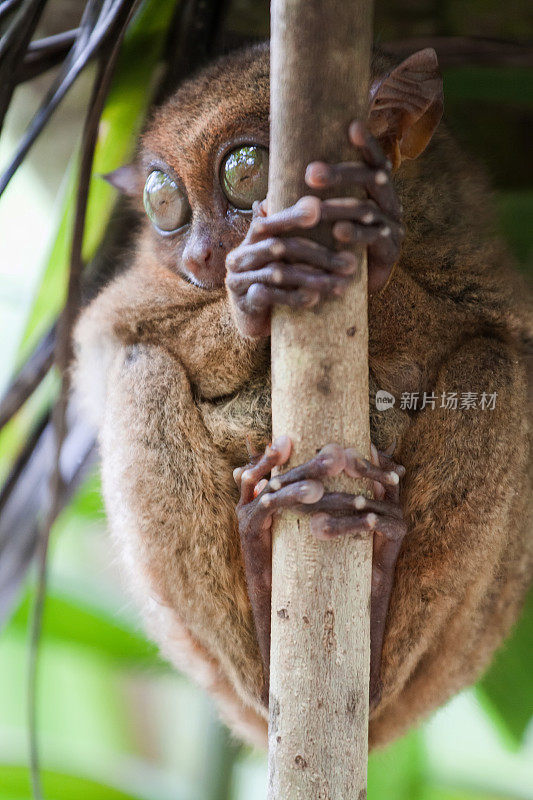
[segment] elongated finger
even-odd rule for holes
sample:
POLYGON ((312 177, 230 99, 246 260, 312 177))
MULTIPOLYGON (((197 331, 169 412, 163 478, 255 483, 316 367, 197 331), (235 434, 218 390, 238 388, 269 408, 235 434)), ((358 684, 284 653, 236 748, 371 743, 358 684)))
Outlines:
POLYGON ((245 241, 251 243, 270 237, 276 237, 300 229, 307 229, 316 226, 320 220, 320 200, 313 196, 307 196, 302 198, 294 205, 270 216, 253 220, 248 231, 245 241))
POLYGON ((366 225, 372 225, 381 226, 384 231, 384 226, 388 226, 389 230, 381 234, 385 236, 393 232, 399 232, 402 226, 387 213, 382 210, 374 200, 361 200, 354 198, 336 198, 323 201, 321 208, 321 220, 334 222, 344 220, 360 223, 366 225))
POLYGON ((346 473, 352 477, 359 478, 366 478, 377 481, 385 485, 398 485, 400 480, 399 475, 393 470, 386 470, 374 464, 366 459, 357 451, 353 448, 348 448, 345 450, 346 464, 345 469, 346 473))
POLYGON ((349 138, 352 144, 359 149, 364 160, 370 167, 381 168, 390 171, 392 166, 391 162, 386 156, 382 148, 377 139, 373 136, 365 125, 359 121, 353 121, 349 127, 349 138))
POLYGON ((401 217, 402 208, 394 184, 391 179, 390 164, 382 152, 378 142, 372 137, 366 146, 360 150, 365 162, 348 161, 337 164, 327 164, 322 161, 313 161, 306 169, 305 178, 307 185, 313 189, 328 189, 339 188, 348 190, 354 186, 362 186, 383 210, 399 222, 401 217))
POLYGON ((259 314, 272 308, 276 305, 284 305, 293 308, 310 308, 316 305, 320 300, 320 291, 308 289, 288 290, 275 288, 254 282, 243 296, 236 296, 237 307, 246 314, 259 314))
POLYGON ((403 518, 401 507, 396 503, 368 498, 363 495, 356 495, 348 493, 338 492, 330 492, 323 495, 320 500, 313 505, 307 505, 301 509, 303 513, 315 513, 322 512, 334 515, 353 515, 357 512, 374 513, 383 517, 390 517, 399 520, 403 518))
POLYGON ((342 296, 350 282, 350 278, 330 274, 316 268, 309 267, 304 264, 288 264, 281 262, 268 264, 262 269, 227 274, 226 285, 235 295, 244 295, 253 284, 259 284, 289 290, 303 289, 319 293, 321 297, 332 295, 342 296))
POLYGON ((324 488, 321 482, 317 480, 306 480, 295 482, 276 491, 266 491, 261 494, 258 499, 258 503, 264 508, 272 512, 282 508, 296 507, 302 505, 313 504, 318 502, 324 493, 324 488))
POLYGON ((272 237, 249 244, 242 244, 227 255, 226 265, 229 272, 242 272, 261 268, 271 262, 283 261, 291 263, 300 263, 321 268, 329 272, 345 275, 354 274, 356 267, 356 258, 350 251, 338 252, 310 240, 300 237, 282 238, 272 237))
POLYGON ((336 517, 325 514, 317 514, 312 517, 310 521, 310 529, 312 534, 317 538, 323 540, 327 540, 340 537, 348 534, 355 535, 359 538, 368 538, 374 530, 377 520, 376 515, 372 513, 366 513, 361 515, 342 517, 336 517))
POLYGON ((254 491, 257 484, 262 479, 270 476, 271 471, 274 466, 280 466, 287 462, 290 456, 292 445, 290 438, 287 436, 279 436, 271 445, 267 446, 263 455, 254 463, 249 465, 236 475, 237 469, 234 473, 234 477, 240 486, 241 492, 240 504, 245 504, 250 502, 254 497, 254 491))
POLYGON ((276 491, 285 486, 302 480, 313 479, 319 479, 340 474, 345 466, 345 454, 343 448, 337 444, 328 444, 320 450, 318 454, 312 459, 304 464, 293 468, 282 474, 276 476, 269 481, 269 490, 276 491))
POLYGON ((334 223, 332 230, 333 235, 335 239, 345 246, 358 245, 373 245, 389 236, 390 227, 386 226, 387 229, 383 234, 381 226, 366 226, 346 220, 342 220, 334 223))

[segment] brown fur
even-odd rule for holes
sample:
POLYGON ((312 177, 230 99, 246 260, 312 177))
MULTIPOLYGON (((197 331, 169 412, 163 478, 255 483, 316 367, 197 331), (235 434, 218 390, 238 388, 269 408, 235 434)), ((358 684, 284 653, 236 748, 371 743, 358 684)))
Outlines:
MULTIPOLYGON (((383 652, 383 697, 370 722, 371 745, 385 743, 477 678, 517 616, 532 570, 530 443, 526 359, 531 349, 531 318, 524 302, 525 290, 509 267, 503 247, 493 238, 486 182, 466 161, 444 129, 438 130, 426 152, 417 160, 403 163, 396 177, 407 233, 402 258, 386 288, 369 302, 371 395, 380 387, 400 398, 401 392, 459 391, 498 392, 496 410, 407 412, 396 408, 379 414, 371 401, 372 439, 379 448, 397 440, 396 459, 407 467, 401 502, 409 528, 398 563, 383 652)), ((77 386, 100 429, 104 491, 110 522, 152 633, 174 664, 190 673, 216 697, 226 718, 239 734, 256 743, 265 740, 267 714, 260 701, 262 671, 245 581, 234 508, 237 497, 231 470, 247 461, 246 436, 256 448, 264 445, 271 434, 267 344, 241 338, 234 325, 224 290, 206 291, 186 283, 175 271, 183 250, 158 236, 146 221, 132 266, 101 293, 83 314, 77 327, 77 386)), ((268 50, 259 46, 219 62, 182 87, 155 115, 142 143, 141 161, 145 169, 154 156, 173 168, 185 184, 200 225, 208 225, 219 200, 214 166, 221 143, 239 134, 268 138, 268 50)), ((236 216, 221 239, 221 258, 243 238, 248 222, 236 216)), ((388 67, 376 56, 374 75, 388 67)))

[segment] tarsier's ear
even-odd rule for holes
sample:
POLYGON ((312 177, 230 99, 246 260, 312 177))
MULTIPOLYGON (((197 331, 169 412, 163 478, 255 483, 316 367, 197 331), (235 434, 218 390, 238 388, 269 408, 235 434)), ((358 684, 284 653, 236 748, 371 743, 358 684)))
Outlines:
POLYGON ((388 74, 373 82, 370 93, 369 129, 379 139, 394 168, 398 167, 403 159, 415 159, 427 146, 441 118, 443 110, 443 86, 436 53, 431 47, 417 52, 405 60, 388 74))
POLYGON ((142 189, 140 182, 140 175, 139 170, 136 164, 132 163, 127 165, 122 166, 109 173, 102 175, 102 178, 124 194, 133 197, 138 197, 142 189))

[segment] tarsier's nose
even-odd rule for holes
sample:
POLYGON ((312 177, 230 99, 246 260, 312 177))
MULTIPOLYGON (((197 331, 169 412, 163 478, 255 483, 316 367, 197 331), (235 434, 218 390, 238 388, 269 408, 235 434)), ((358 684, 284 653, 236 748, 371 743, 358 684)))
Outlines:
POLYGON ((186 252, 184 254, 184 260, 187 267, 193 271, 200 269, 203 270, 209 267, 212 260, 213 253, 210 244, 205 241, 203 242, 197 242, 193 245, 186 248, 186 252))
POLYGON ((225 273, 225 251, 221 248, 214 247, 209 236, 203 237, 198 236, 189 241, 183 253, 182 262, 185 270, 194 281, 207 288, 214 288, 223 285, 225 273))

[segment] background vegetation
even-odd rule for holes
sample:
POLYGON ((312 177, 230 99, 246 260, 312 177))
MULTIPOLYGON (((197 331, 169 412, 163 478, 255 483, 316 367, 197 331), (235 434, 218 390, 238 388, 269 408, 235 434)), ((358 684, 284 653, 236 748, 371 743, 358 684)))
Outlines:
MULTIPOLYGON (((164 664, 139 630, 136 614, 120 587, 119 573, 110 553, 96 471, 92 468, 53 524, 48 587, 39 660, 37 718, 43 770, 43 793, 48 800, 231 800, 264 797, 265 757, 235 744, 217 720, 208 699, 164 664)), ((526 45, 533 32, 530 4, 514 0, 502 5, 492 0, 376 0, 376 40, 409 49, 405 37, 465 36, 504 37, 525 47, 506 51, 501 41, 484 61, 474 54, 456 61, 443 53, 447 121, 472 155, 485 162, 495 185, 499 224, 522 269, 533 273, 533 163, 530 152, 533 111, 532 59, 526 45)), ((480 685, 456 698, 421 728, 370 759, 369 800, 444 800, 533 799, 533 682, 530 667, 533 650, 533 598, 513 635, 480 685)), ((64 306, 71 265, 71 244, 79 180, 80 140, 83 118, 98 65, 89 65, 7 188, 0 203, 0 316, 3 328, 0 393, 26 361, 64 306)), ((98 176, 128 160, 146 111, 167 69, 171 80, 208 51, 251 37, 268 35, 268 3, 239 0, 229 4, 144 0, 130 22, 98 128, 81 257, 98 281, 113 270, 127 212, 115 207, 114 193, 98 176), (205 20, 198 39, 210 43, 199 57, 194 22, 205 20)), ((38 437, 61 385, 57 370, 46 370, 35 390, 0 433, 0 478, 7 480, 0 498, 0 617, 0 800, 25 800, 31 796, 27 751, 29 622, 35 598, 34 569, 13 582, 12 536, 41 529, 46 510, 46 479, 54 457, 38 437)), ((0 167, 5 167, 57 70, 20 84, 11 103, 0 143, 0 167)), ((82 2, 52 2, 39 22, 39 36, 77 27, 82 2)), ((0 32, 5 34, 13 14, 31 3, 0 0, 0 32)), ((25 568, 36 548, 35 532, 26 556, 17 562, 25 568)), ((100 12, 107 2, 92 3, 100 12)))

